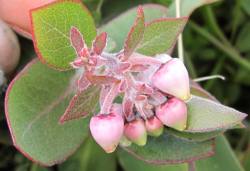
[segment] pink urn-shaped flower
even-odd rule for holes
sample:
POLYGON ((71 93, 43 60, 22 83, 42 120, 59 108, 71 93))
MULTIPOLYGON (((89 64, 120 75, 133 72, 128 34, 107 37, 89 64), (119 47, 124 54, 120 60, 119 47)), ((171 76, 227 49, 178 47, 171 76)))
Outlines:
POLYGON ((185 100, 183 101, 189 100, 190 96, 190 92, 189 79, 188 73, 182 61, 177 58, 174 58, 170 60, 165 64, 157 71, 155 73, 152 78, 152 84, 157 88, 164 92, 172 95, 180 99, 185 100))
POLYGON ((187 116, 187 108, 184 102, 181 100, 175 97, 171 97, 171 99, 166 103, 162 105, 157 107, 155 113, 156 111, 156 116, 161 120, 164 125, 171 127, 177 130, 182 131, 186 128, 187 116))
POLYGON ((141 146, 144 146, 146 144, 147 138, 147 129, 146 131, 144 120, 141 118, 136 118, 136 119, 126 124, 124 130, 124 134, 128 140, 129 140, 141 146))
POLYGON ((90 122, 90 130, 93 137, 98 144, 108 153, 109 153, 113 152, 116 148, 119 141, 123 133, 124 129, 124 121, 122 115, 122 105, 120 104, 113 104, 112 108, 111 109, 110 114, 104 115, 99 114, 93 117, 92 118, 90 122))
POLYGON ((145 121, 145 125, 147 130, 149 133, 149 135, 156 136, 156 137, 162 134, 164 127, 163 123, 155 116, 154 116, 150 118, 145 121))

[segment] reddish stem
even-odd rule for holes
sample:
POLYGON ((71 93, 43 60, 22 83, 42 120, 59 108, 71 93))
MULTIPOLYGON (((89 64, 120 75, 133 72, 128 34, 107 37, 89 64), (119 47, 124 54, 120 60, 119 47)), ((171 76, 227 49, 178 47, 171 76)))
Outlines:
POLYGON ((119 82, 118 82, 114 84, 114 87, 113 85, 111 89, 108 93, 108 94, 105 99, 101 108, 101 110, 100 114, 109 114, 112 103, 115 98, 120 93, 118 92, 119 86, 119 82))

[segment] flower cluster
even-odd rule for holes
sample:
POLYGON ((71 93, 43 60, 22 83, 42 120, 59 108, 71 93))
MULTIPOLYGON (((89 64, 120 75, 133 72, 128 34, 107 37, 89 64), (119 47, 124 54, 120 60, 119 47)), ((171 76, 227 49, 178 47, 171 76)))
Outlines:
POLYGON ((103 51, 106 45, 107 36, 106 32, 99 35, 93 42, 92 47, 87 47, 80 32, 75 27, 71 27, 71 43, 77 53, 77 57, 74 62, 70 63, 72 67, 77 68, 83 67, 85 69, 78 83, 79 90, 83 91, 91 85, 98 85, 102 86, 100 97, 100 101, 101 111, 90 120, 90 128, 92 135, 99 145, 107 152, 113 152, 119 142, 125 146, 131 145, 131 141, 142 146, 146 144, 147 139, 147 135, 158 136, 163 132, 164 125, 168 126, 180 131, 184 130, 186 126, 187 114, 187 109, 184 102, 190 98, 189 77, 186 69, 183 63, 179 59, 171 57, 165 54, 157 55, 154 57, 149 57, 134 52, 127 55, 124 51, 114 54, 110 54, 103 51), (122 104, 112 104, 113 100, 118 96, 123 98, 122 104))

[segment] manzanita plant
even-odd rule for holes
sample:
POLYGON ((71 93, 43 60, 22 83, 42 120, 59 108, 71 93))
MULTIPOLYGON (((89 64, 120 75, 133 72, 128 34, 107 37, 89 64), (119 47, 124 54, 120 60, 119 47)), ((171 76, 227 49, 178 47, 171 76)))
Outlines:
POLYGON ((214 138, 228 129, 245 127, 240 123, 247 115, 220 104, 217 100, 189 78, 188 73, 182 61, 177 58, 169 57, 178 36, 182 31, 189 17, 175 18, 165 18, 155 19, 147 23, 143 11, 148 6, 139 6, 136 20, 125 41, 123 49, 115 53, 109 53, 110 49, 106 47, 110 42, 108 30, 108 25, 96 30, 93 20, 89 12, 82 3, 72 0, 67 1, 56 1, 30 11, 33 39, 35 48, 39 58, 32 61, 14 80, 8 88, 5 105, 6 109, 6 115, 14 144, 21 152, 34 161, 42 165, 50 166, 61 162, 76 150, 90 131, 96 142, 108 153, 114 152, 119 143, 126 150, 140 159, 149 163, 160 164, 170 164, 187 162, 214 155, 214 138), (32 84, 27 84, 31 80, 33 80, 32 84))

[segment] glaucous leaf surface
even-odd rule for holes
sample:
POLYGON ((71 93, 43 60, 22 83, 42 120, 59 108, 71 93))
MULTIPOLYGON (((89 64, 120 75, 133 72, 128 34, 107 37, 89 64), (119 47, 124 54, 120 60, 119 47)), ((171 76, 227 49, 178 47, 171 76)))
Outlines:
MULTIPOLYGON (((197 8, 203 5, 218 1, 219 0, 180 0, 180 5, 181 17, 183 17, 191 15, 192 12, 197 8)), ((173 2, 169 7, 168 11, 166 15, 166 17, 176 17, 176 5, 174 0, 173 2)))
POLYGON ((188 164, 186 163, 180 164, 162 165, 157 165, 144 162, 127 152, 120 147, 116 150, 118 150, 118 160, 122 167, 125 171, 188 171, 188 164))
POLYGON ((125 59, 128 59, 136 49, 141 42, 143 38, 145 27, 145 17, 141 6, 139 6, 138 11, 136 22, 134 24, 129 34, 125 44, 124 51, 125 59))
POLYGON ((216 137, 215 139, 215 155, 207 158, 195 161, 195 163, 196 171, 243 171, 243 170, 233 152, 229 144, 226 139, 223 135, 216 137))
POLYGON ((185 130, 183 131, 178 131, 174 129, 170 128, 167 128, 166 131, 171 134, 179 138, 185 139, 188 140, 198 141, 202 141, 213 138, 223 133, 229 129, 245 128, 244 127, 242 124, 237 124, 237 125, 227 128, 221 129, 205 132, 186 132, 185 130))
POLYGON ((227 128, 231 126, 235 125, 241 122, 247 115, 228 107, 212 101, 208 99, 203 98, 196 96, 193 95, 191 100, 188 102, 186 104, 188 110, 187 125, 185 131, 192 132, 204 132, 223 128, 227 128))
POLYGON ((77 90, 75 83, 75 71, 65 71, 63 72, 52 69, 37 59, 35 59, 16 77, 10 85, 7 92, 5 104, 7 121, 10 129, 14 145, 25 155, 32 160, 42 165, 50 166, 62 162, 77 149, 89 133, 89 123, 90 117, 79 119, 63 124, 58 124, 58 122, 65 111, 69 103, 77 90))
POLYGON ((91 135, 90 135, 84 143, 79 149, 77 152, 64 162, 63 163, 59 165, 59 171, 102 171, 100 170, 107 171, 115 171, 116 169, 116 157, 115 153, 106 153, 96 142, 91 135))
POLYGON ((132 145, 128 147, 122 147, 125 149, 129 152, 134 155, 138 158, 146 162, 154 164, 171 164, 182 163, 192 161, 213 155, 214 145, 214 139, 210 139, 205 141, 190 141, 181 139, 174 136, 170 134, 165 131, 163 131, 163 133, 158 137, 147 136, 147 142, 145 146, 139 146, 134 143, 132 143, 132 145))
POLYGON ((136 51, 138 53, 149 56, 155 56, 156 54, 163 53, 170 49, 175 43, 179 34, 181 33, 188 19, 187 17, 182 17, 184 18, 166 18, 162 19, 154 20, 146 25, 146 26, 143 39, 136 51))
POLYGON ((68 1, 56 1, 41 7, 31 10, 30 14, 31 16, 32 31, 34 44, 35 44, 36 51, 42 61, 53 68, 60 70, 66 70, 72 67, 68 64, 73 61, 77 56, 74 49, 71 45, 70 38, 70 32, 71 26, 76 27, 80 31, 83 36, 84 41, 88 47, 92 47, 92 42, 96 37, 97 35, 95 27, 94 22, 89 12, 81 2, 75 0, 71 1, 67 0, 68 1))
MULTIPOLYGON (((99 33, 101 33, 107 31, 108 33, 108 38, 112 38, 116 43, 116 47, 115 48, 112 52, 118 52, 122 50, 125 44, 125 42, 131 29, 133 25, 136 20, 137 13, 138 11, 138 7, 135 7, 120 15, 103 26, 99 29, 99 33)), ((163 6, 150 4, 148 5, 142 5, 142 7, 145 17, 146 22, 149 22, 155 19, 162 18, 166 14, 167 10, 167 8, 163 6)))

